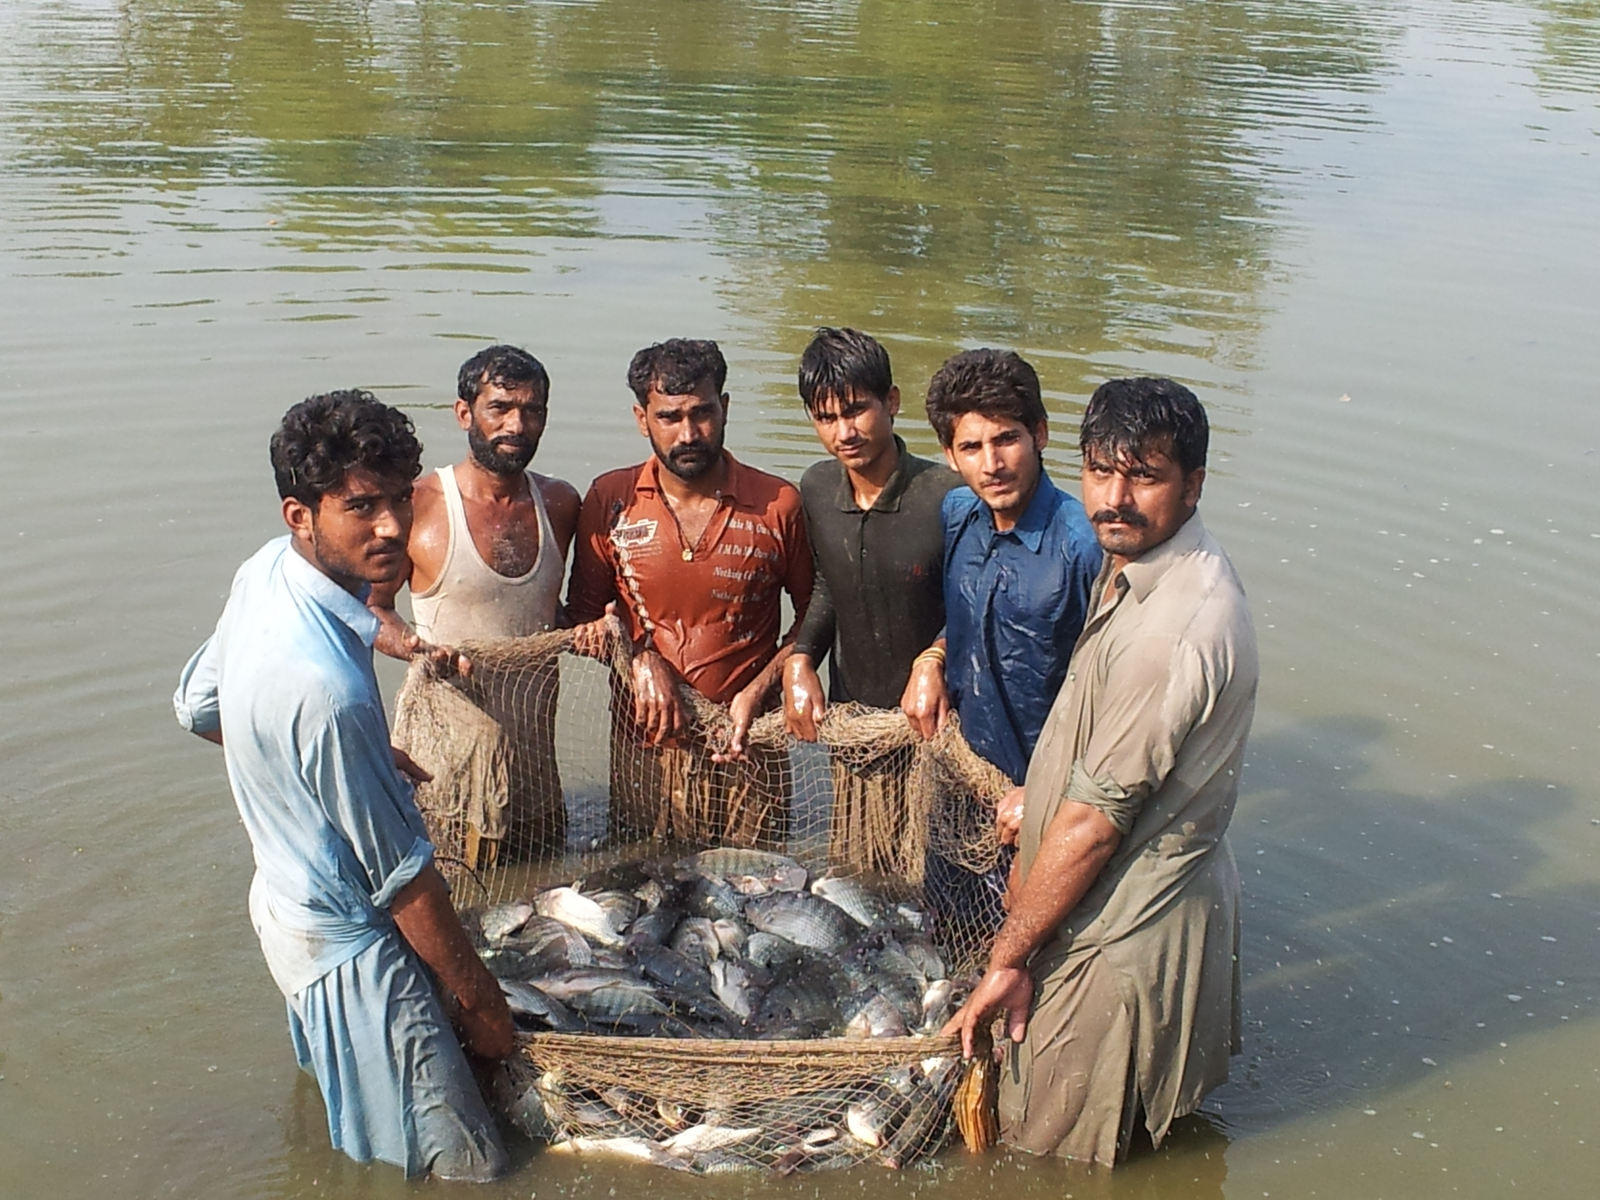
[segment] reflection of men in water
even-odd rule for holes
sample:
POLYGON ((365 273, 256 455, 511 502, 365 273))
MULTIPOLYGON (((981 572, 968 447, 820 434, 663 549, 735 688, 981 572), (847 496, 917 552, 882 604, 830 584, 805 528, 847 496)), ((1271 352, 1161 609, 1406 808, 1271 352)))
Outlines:
POLYGON ((605 473, 593 482, 581 509, 568 607, 575 621, 595 621, 614 600, 621 605, 634 646, 631 717, 613 720, 612 819, 614 827, 700 842, 773 843, 785 836, 784 754, 744 746, 751 720, 772 697, 789 647, 779 644, 781 590, 789 592, 799 621, 811 596, 813 568, 797 490, 782 479, 741 464, 723 449, 727 406, 725 361, 715 342, 674 339, 636 353, 627 373, 639 429, 655 453, 641 465, 605 473), (676 688, 681 680, 712 701, 728 704, 733 723, 732 743, 714 756, 681 742, 689 720, 676 688))
POLYGON ((1242 588, 1227 557, 1197 516, 1208 438, 1205 411, 1190 391, 1164 379, 1111 380, 1095 393, 1082 422, 1083 497, 1107 559, 1095 584, 1091 618, 1029 764, 1023 809, 1000 812, 1000 835, 1019 844, 1006 920, 993 945, 987 973, 949 1029, 964 1033, 1005 1009, 1015 1045, 1000 1086, 1003 1139, 1027 1151, 1111 1163, 1125 1154, 1137 1125, 1159 1144, 1174 1119, 1196 1109, 1205 1093, 1225 1081, 1238 1036, 1238 877, 1224 834, 1234 807, 1258 678, 1255 639, 1242 588))
MULTIPOLYGON (((410 657, 420 640, 440 647, 464 641, 522 636, 550 629, 557 621, 566 554, 576 526, 579 498, 571 484, 527 470, 546 426, 550 386, 546 370, 535 357, 516 347, 496 344, 476 354, 460 368, 454 415, 467 436, 469 457, 419 480, 415 493, 415 519, 408 545, 409 573, 396 581, 375 585, 369 602, 384 624, 377 648, 396 657, 410 657), (410 584, 418 632, 413 635, 392 607, 403 582, 410 584)), ((466 856, 471 865, 479 861, 477 838, 488 838, 490 860, 497 845, 507 839, 519 850, 562 846, 567 822, 553 747, 557 682, 553 660, 548 675, 517 696, 486 698, 493 722, 484 722, 463 705, 456 739, 463 761, 429 763, 439 778, 453 781, 471 775, 464 758, 480 759, 491 752, 480 741, 503 743, 508 761, 505 786, 494 798, 473 797, 484 810, 441 815, 468 822, 466 856)))
MULTIPOLYGON (((901 394, 893 384, 889 356, 877 340, 855 330, 823 328, 814 337, 800 360, 799 391, 820 440, 832 457, 809 468, 799 483, 816 567, 815 589, 785 670, 784 704, 787 729, 801 740, 814 741, 826 706, 815 666, 831 652, 829 699, 894 709, 900 702, 915 657, 935 639, 944 625, 942 500, 958 478, 939 464, 911 455, 893 429, 901 394)), ((831 859, 891 873, 921 873, 922 862, 904 862, 907 843, 904 777, 911 756, 903 749, 852 770, 835 769, 831 859)))
POLYGON ((464 1042, 475 1054, 501 1059, 513 1050, 511 1017, 497 983, 482 965, 457 918, 402 770, 420 774, 410 760, 393 752, 370 655, 380 622, 363 602, 370 584, 392 581, 405 569, 412 489, 422 453, 405 416, 362 391, 314 397, 291 409, 272 440, 271 455, 289 536, 272 541, 241 567, 215 632, 187 664, 174 699, 180 724, 224 748, 230 783, 257 862, 249 908, 269 969, 288 1002, 290 1032, 300 1066, 314 1072, 325 1100, 332 1144, 360 1162, 375 1159, 448 1178, 484 1180, 503 1170, 505 1154, 434 985, 439 982, 456 999, 464 1042))
MULTIPOLYGON (((1041 462, 1049 428, 1035 369, 1014 353, 985 349, 956 354, 941 367, 930 384, 926 409, 950 462, 968 486, 950 491, 943 504, 946 636, 916 662, 901 705, 924 737, 934 734, 948 707, 958 712, 964 737, 976 752, 1019 785, 1084 621, 1089 590, 1102 554, 1079 501, 1054 486, 1041 462)), ((1001 922, 1009 851, 991 870, 978 875, 936 851, 928 856, 926 884, 929 901, 940 921, 983 943, 1001 922)), ((1016 803, 1020 788, 1002 803, 1016 803)))

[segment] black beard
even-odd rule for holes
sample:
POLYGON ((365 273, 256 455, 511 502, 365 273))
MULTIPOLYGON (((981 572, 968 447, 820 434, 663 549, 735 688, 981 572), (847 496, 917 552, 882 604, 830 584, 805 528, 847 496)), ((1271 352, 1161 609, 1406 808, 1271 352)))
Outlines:
POLYGON ((504 452, 496 448, 496 443, 484 437, 475 424, 467 432, 470 452, 479 466, 495 475, 512 476, 523 473, 534 456, 536 447, 529 444, 525 452, 521 448, 504 452))
POLYGON ((657 455, 670 472, 682 480, 691 481, 704 475, 716 465, 720 457, 720 447, 714 447, 708 443, 701 442, 685 446, 675 446, 665 455, 657 455), (684 458, 679 458, 679 454, 684 454, 684 458))

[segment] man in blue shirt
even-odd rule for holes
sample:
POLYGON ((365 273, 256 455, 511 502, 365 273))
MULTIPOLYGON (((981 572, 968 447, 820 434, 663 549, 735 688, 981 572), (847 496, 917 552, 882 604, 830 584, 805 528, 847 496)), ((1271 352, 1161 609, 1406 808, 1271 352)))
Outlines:
MULTIPOLYGON (((922 736, 932 736, 953 708, 969 745, 1017 785, 1000 803, 999 818, 1007 821, 1020 805, 1028 763, 1045 720, 1066 675, 1069 658, 1085 622, 1089 591, 1101 564, 1101 549, 1080 501, 1056 487, 1042 468, 1049 427, 1036 371, 1014 352, 980 348, 948 358, 930 383, 926 408, 947 460, 967 484, 948 493, 943 503, 946 634, 918 657, 901 705, 922 736)), ((974 872, 934 850, 929 853, 925 882, 929 902, 948 941, 984 945, 1004 918, 1003 902, 1011 856, 1007 848, 990 870, 974 872)))
POLYGON ((422 454, 407 417, 362 391, 315 396, 289 410, 271 442, 271 457, 289 535, 268 543, 239 569, 217 629, 186 665, 174 701, 180 725, 223 747, 230 784, 257 863, 248 906, 270 971, 287 1000, 291 1038, 301 1067, 314 1071, 326 1103, 332 1144, 358 1161, 381 1160, 449 1179, 488 1180, 503 1171, 506 1155, 433 981, 449 990, 466 1048, 484 1058, 504 1058, 514 1047, 510 1014, 497 983, 481 963, 456 916, 405 776, 427 778, 393 749, 371 661, 380 622, 363 602, 372 584, 394 580, 405 567, 413 484, 422 454))

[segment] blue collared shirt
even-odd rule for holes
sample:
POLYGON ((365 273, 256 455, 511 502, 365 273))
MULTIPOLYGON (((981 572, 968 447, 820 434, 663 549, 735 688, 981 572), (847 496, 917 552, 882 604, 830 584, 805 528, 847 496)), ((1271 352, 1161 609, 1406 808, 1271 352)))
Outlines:
POLYGON ((946 681, 963 733, 972 748, 1020 784, 1044 722, 1065 677, 1070 656, 1086 619, 1090 588, 1101 566, 1101 549, 1081 503, 1042 474, 1035 494, 1013 530, 997 532, 989 508, 967 487, 954 488, 944 499, 942 514, 945 535, 946 681))
POLYGON ((270 970, 284 995, 293 996, 394 929, 387 905, 430 862, 434 853, 408 783, 394 767, 385 712, 373 670, 371 647, 380 625, 361 599, 347 592, 291 548, 288 536, 271 541, 240 568, 215 631, 184 668, 173 702, 180 725, 196 733, 222 732, 229 783, 253 847, 257 871, 250 894, 250 911, 270 970))

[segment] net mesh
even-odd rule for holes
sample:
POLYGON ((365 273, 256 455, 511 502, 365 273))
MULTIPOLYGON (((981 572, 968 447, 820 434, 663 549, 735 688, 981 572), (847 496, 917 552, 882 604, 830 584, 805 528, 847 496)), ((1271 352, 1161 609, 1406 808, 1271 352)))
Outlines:
MULTIPOLYGON (((629 645, 614 620, 601 644, 577 654, 571 630, 460 646, 474 664, 469 678, 440 678, 421 659, 413 664, 396 703, 395 740, 434 778, 416 796, 458 907, 478 913, 637 863, 714 847, 739 846, 782 852, 816 874, 845 874, 924 913, 948 978, 959 981, 979 968, 997 922, 989 907, 939 899, 924 882, 930 862, 992 877, 1003 859, 994 833, 993 806, 1012 784, 966 745, 954 716, 934 739, 920 739, 900 712, 844 703, 828 707, 815 744, 794 741, 777 711, 758 716, 747 735, 747 762, 715 762, 733 730, 728 710, 683 687, 690 730, 673 748, 647 747, 633 722, 629 645)), ((521 1054, 502 1089, 501 1105, 519 1125, 573 1153, 613 1154, 704 1172, 742 1169, 815 1170, 873 1160, 901 1167, 943 1144, 960 1073, 953 1044, 935 1036, 760 1041, 538 1033, 521 1035, 521 1054)))

